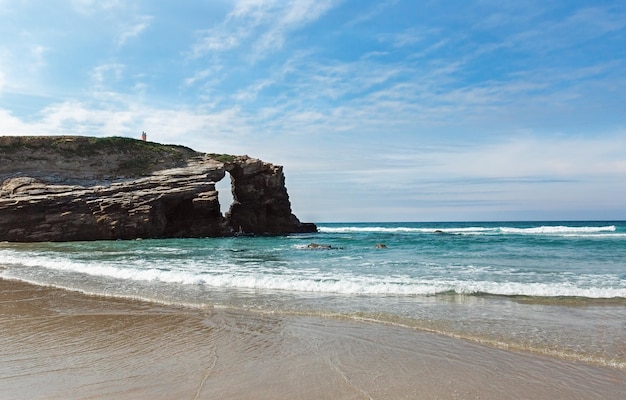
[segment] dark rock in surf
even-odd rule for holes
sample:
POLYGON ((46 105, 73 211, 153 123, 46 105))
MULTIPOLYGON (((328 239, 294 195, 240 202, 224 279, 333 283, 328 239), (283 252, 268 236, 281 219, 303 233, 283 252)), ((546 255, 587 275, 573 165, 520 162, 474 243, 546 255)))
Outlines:
POLYGON ((324 245, 316 243, 311 243, 306 247, 309 249, 332 249, 332 246, 330 245, 324 245))

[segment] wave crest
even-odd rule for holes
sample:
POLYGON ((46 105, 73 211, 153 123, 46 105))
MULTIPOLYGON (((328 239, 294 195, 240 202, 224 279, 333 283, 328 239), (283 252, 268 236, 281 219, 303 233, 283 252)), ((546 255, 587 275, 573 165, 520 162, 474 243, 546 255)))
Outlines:
POLYGON ((479 226, 467 227, 408 227, 410 226, 398 227, 368 226, 343 226, 339 227, 329 226, 318 226, 319 232, 326 233, 391 233, 408 234, 412 233, 421 234, 441 233, 454 234, 477 235, 519 234, 530 235, 590 235, 606 233, 611 233, 622 237, 626 235, 615 233, 617 229, 615 225, 599 226, 545 226, 519 228, 502 226, 498 227, 483 227, 479 226))

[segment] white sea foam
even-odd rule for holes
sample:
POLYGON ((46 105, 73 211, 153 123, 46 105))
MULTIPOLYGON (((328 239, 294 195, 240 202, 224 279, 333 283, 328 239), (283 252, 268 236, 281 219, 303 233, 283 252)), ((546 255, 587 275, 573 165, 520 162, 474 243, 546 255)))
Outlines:
POLYGON ((429 230, 426 228, 395 227, 394 228, 373 226, 363 227, 348 226, 344 227, 335 227, 319 226, 317 231, 324 233, 372 233, 376 232, 385 233, 416 233, 431 232, 434 230, 429 230))
MULTIPOLYGON (((191 263, 183 265, 170 264, 167 269, 150 267, 144 263, 137 261, 133 264, 123 263, 84 262, 53 257, 31 257, 25 259, 4 255, 3 262, 9 269, 0 272, 0 276, 27 280, 33 271, 44 269, 53 281, 55 272, 77 275, 76 281, 84 280, 84 276, 104 277, 122 281, 128 281, 205 286, 224 289, 244 289, 328 294, 332 293, 346 295, 387 295, 400 296, 433 295, 438 293, 455 292, 461 294, 472 294, 481 293, 511 296, 516 295, 550 297, 559 296, 576 296, 594 298, 626 297, 626 285, 614 276, 573 276, 554 283, 475 280, 467 280, 439 277, 412 277, 400 275, 389 276, 373 275, 355 275, 349 272, 324 272, 314 269, 293 270, 288 268, 261 268, 257 266, 217 265, 208 267, 191 263)), ((468 270, 474 275, 483 272, 484 268, 468 266, 468 270)))
POLYGON ((462 234, 482 234, 497 233, 499 228, 477 227, 458 227, 448 228, 426 227, 382 227, 378 226, 360 227, 352 226, 338 227, 318 226, 318 231, 322 233, 337 233, 341 234, 346 233, 383 233, 392 234, 396 233, 401 234, 408 234, 412 233, 423 234, 439 233, 462 234))
POLYGON ((528 228, 521 228, 503 227, 499 228, 503 233, 520 234, 588 234, 604 232, 615 232, 617 228, 613 225, 608 226, 601 226, 597 227, 587 226, 578 227, 564 226, 543 226, 528 228))
MULTIPOLYGON (((465 227, 407 227, 362 226, 343 226, 339 227, 329 226, 322 226, 318 227, 319 232, 326 233, 418 233, 443 233, 473 235, 515 234, 538 235, 584 235, 597 234, 616 231, 616 226, 610 225, 608 226, 544 226, 525 228, 503 227, 483 227, 479 226, 465 227)), ((612 233, 617 236, 625 237, 626 234, 618 234, 612 233)))

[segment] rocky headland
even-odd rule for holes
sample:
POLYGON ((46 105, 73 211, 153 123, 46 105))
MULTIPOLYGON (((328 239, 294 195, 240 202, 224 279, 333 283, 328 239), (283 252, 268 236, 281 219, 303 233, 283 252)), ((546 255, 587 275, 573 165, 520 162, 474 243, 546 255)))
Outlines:
POLYGON ((249 157, 198 152, 183 146, 167 145, 120 137, 103 138, 70 136, 0 136, 0 241, 30 242, 189 237, 213 237, 243 235, 279 235, 293 233, 315 232, 318 228, 313 223, 301 223, 292 212, 282 167, 249 157), (221 213, 216 183, 225 177, 230 174, 233 202, 225 216, 221 213))

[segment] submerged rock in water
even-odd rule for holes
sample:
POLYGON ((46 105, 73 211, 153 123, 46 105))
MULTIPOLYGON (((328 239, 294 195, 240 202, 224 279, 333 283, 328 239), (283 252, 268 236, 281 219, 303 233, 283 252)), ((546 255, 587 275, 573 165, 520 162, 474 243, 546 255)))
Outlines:
POLYGON ((307 245, 308 250, 309 249, 332 249, 332 246, 330 245, 326 245, 315 243, 311 243, 307 245))
POLYGON ((315 224, 302 223, 292 213, 281 167, 245 156, 230 156, 200 153, 182 146, 165 145, 126 138, 60 137, 6 137, 0 137, 0 241, 61 241, 185 237, 212 237, 242 234, 271 235, 317 231, 315 224), (215 183, 229 172, 234 202, 226 216, 222 215, 215 183))

